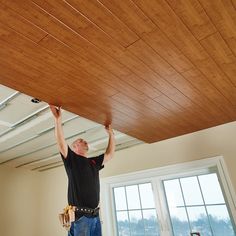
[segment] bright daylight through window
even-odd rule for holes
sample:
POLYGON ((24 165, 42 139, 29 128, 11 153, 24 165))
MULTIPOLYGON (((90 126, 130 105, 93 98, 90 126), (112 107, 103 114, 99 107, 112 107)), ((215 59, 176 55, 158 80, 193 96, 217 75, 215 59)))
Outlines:
POLYGON ((116 209, 116 215, 118 235, 124 236, 129 235, 145 235, 156 236, 160 235, 157 220, 156 212, 151 183, 145 183, 147 184, 142 184, 126 186, 122 187, 114 188, 114 192, 116 209))
POLYGON ((192 235, 209 236, 235 236, 235 225, 231 207, 230 206, 225 193, 225 189, 229 186, 221 184, 221 177, 215 167, 213 168, 206 168, 199 171, 181 172, 181 174, 150 176, 145 183, 141 177, 133 182, 121 183, 112 187, 113 198, 114 202, 114 216, 117 236, 160 236, 164 235, 173 236, 188 236, 192 235))
POLYGON ((175 236, 189 235, 189 232, 198 232, 204 236, 234 236, 233 226, 229 214, 219 182, 216 173, 209 174, 168 180, 164 181, 164 185, 172 224, 173 231, 175 236))

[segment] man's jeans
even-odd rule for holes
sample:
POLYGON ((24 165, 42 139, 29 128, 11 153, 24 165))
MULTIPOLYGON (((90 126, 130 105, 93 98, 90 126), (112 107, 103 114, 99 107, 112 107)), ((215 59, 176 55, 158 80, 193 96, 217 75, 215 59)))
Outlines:
POLYGON ((68 236, 101 236, 101 225, 99 217, 92 217, 90 218, 83 216, 71 224, 71 226, 68 236))

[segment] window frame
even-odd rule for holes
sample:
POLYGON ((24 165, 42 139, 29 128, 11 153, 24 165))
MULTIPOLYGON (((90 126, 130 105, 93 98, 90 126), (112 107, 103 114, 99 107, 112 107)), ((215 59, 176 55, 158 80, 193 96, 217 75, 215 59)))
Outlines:
MULTIPOLYGON (((134 186, 134 185, 136 186, 149 183, 151 184, 152 189, 153 191, 153 183, 151 181, 148 181, 144 182, 138 182, 134 184, 126 184, 118 187, 123 187, 134 186)), ((112 188, 113 192, 113 200, 114 208, 115 222, 118 222, 116 221, 117 219, 117 212, 115 208, 115 203, 114 188, 118 188, 113 186, 112 188)), ((142 208, 141 200, 140 195, 140 191, 138 188, 139 193, 140 205, 140 209, 136 209, 136 210, 140 210, 141 211, 146 210, 146 208, 142 208)), ((157 214, 156 208, 157 210, 157 205, 155 199, 154 200, 154 208, 150 208, 150 210, 155 210, 157 214)), ((135 209, 129 209, 128 206, 128 201, 127 204, 127 212, 133 211, 135 209)), ((117 224, 115 225, 116 229, 116 233, 118 236, 118 226, 117 224)), ((153 197, 155 197, 155 194, 153 194, 153 197)), ((157 219, 158 220, 159 220, 158 217, 157 215, 157 219)), ((120 211, 119 209, 118 211, 120 211)), ((127 195, 126 196, 127 198, 127 195)), ((130 219, 129 220, 130 222, 130 219)))
POLYGON ((230 209, 230 214, 235 228, 236 218, 236 195, 225 164, 223 156, 217 156, 209 158, 162 167, 139 171, 105 178, 101 178, 101 216, 103 235, 112 235, 117 236, 118 234, 116 224, 115 200, 113 194, 113 187, 120 187, 135 184, 140 184, 150 182, 152 185, 157 214, 157 219, 160 225, 161 236, 173 236, 171 223, 170 221, 168 208, 163 185, 163 180, 188 176, 210 173, 209 168, 216 168, 219 179, 225 199, 227 205, 230 209))

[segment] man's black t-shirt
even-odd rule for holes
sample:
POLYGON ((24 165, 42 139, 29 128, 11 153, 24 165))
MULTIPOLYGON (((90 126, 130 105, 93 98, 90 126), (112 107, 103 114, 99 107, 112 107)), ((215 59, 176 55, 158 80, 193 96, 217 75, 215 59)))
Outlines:
POLYGON ((68 146, 68 154, 65 159, 61 154, 67 174, 68 178, 68 204, 73 206, 95 208, 98 206, 99 202, 100 187, 99 178, 99 172, 104 166, 102 165, 104 158, 104 154, 96 157, 88 158, 79 155, 74 152, 68 146))

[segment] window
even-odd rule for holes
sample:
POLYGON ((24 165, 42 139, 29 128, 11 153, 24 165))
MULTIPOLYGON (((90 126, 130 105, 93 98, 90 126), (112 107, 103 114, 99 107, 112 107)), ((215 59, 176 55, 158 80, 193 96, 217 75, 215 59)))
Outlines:
POLYGON ((157 221, 156 211, 151 183, 145 183, 143 184, 131 185, 120 187, 113 188, 114 195, 115 201, 115 205, 117 228, 117 232, 119 236, 134 236, 143 235, 156 236, 160 235, 159 233, 159 229, 157 221))
POLYGON ((227 174, 227 170, 222 157, 216 157, 203 160, 186 163, 123 175, 106 179, 102 179, 101 184, 102 191, 101 202, 103 206, 101 209, 101 215, 103 222, 103 235, 126 236, 190 236, 191 233, 200 233, 201 236, 235 236, 236 203, 235 196, 230 180, 227 174))
POLYGON ((173 232, 175 236, 190 235, 190 232, 198 232, 202 235, 207 236, 220 236, 225 235, 230 236, 234 236, 233 226, 229 214, 216 172, 211 174, 199 175, 188 177, 172 179, 163 181, 172 225, 173 232))

